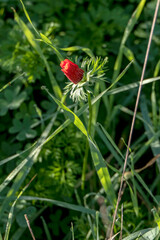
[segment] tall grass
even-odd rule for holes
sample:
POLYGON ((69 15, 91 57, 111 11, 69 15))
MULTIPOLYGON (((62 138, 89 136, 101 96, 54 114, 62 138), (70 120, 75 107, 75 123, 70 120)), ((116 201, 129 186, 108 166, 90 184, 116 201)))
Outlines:
MULTIPOLYGON (((86 239, 121 239, 125 240, 140 239, 159 239, 160 234, 159 213, 156 209, 159 209, 159 196, 155 196, 154 191, 159 188, 160 150, 158 123, 159 119, 156 100, 155 86, 160 79, 158 75, 160 66, 159 61, 155 67, 155 72, 153 77, 144 80, 144 75, 157 14, 160 0, 157 0, 157 4, 145 59, 142 71, 141 81, 120 86, 117 85, 123 77, 127 75, 132 64, 139 75, 140 67, 133 52, 125 45, 142 12, 146 2, 145 0, 141 0, 130 19, 124 33, 117 58, 115 62, 112 82, 108 88, 104 82, 97 82, 94 87, 94 94, 88 96, 88 102, 77 106, 73 109, 65 104, 66 96, 64 96, 60 87, 53 74, 49 64, 43 52, 42 46, 39 41, 51 46, 60 62, 64 59, 65 51, 77 51, 81 50, 91 58, 95 58, 91 50, 87 48, 76 46, 65 48, 57 49, 49 39, 43 34, 38 32, 31 20, 22 0, 20 0, 25 14, 30 24, 31 29, 24 22, 14 10, 15 20, 32 47, 39 55, 43 61, 47 71, 52 88, 52 92, 48 90, 45 86, 42 87, 43 93, 51 98, 57 105, 56 110, 48 124, 43 130, 39 138, 28 148, 18 153, 0 161, 0 165, 3 165, 14 160, 20 160, 15 168, 3 181, 0 185, 0 199, 2 202, 0 209, 0 220, 6 216, 6 212, 9 210, 4 239, 8 240, 15 214, 14 212, 16 204, 20 200, 26 203, 30 201, 47 203, 62 208, 79 212, 81 217, 85 215, 91 229, 86 234, 86 239), (22 196, 25 189, 23 185, 26 179, 37 160, 44 146, 72 123, 77 127, 77 131, 81 132, 85 136, 87 149, 84 159, 84 170, 82 176, 82 189, 79 193, 83 195, 86 186, 87 170, 87 159, 91 156, 95 171, 99 180, 99 184, 95 181, 99 188, 96 193, 89 193, 84 196, 84 205, 79 199, 77 204, 70 203, 66 201, 61 201, 50 198, 39 197, 35 196, 22 196), (126 152, 117 145, 110 133, 101 123, 98 123, 98 115, 101 111, 101 105, 102 101, 107 114, 107 125, 110 126, 118 111, 120 111, 133 117, 129 140, 127 145, 123 139, 124 148, 126 152), (120 96, 126 92, 131 93, 133 89, 138 89, 136 105, 134 111, 124 106, 118 105, 114 105, 116 95, 120 96), (128 195, 130 199, 134 213, 137 218, 142 219, 132 233, 126 223, 125 212, 130 211, 129 204, 127 206, 128 195), (152 109, 152 120, 150 117, 145 96, 142 96, 140 102, 141 113, 137 111, 142 86, 145 85, 150 88, 152 82, 152 89, 151 101, 152 109), (142 212, 139 198, 144 203, 150 214, 153 207, 155 207, 152 221, 156 226, 151 225, 141 229, 144 220, 140 213, 142 212), (142 172, 155 163, 155 161, 158 168, 157 173, 150 188, 143 179, 142 172), (134 128, 134 124, 136 119, 143 123, 146 135, 138 136, 132 145, 131 140, 134 128), (150 147, 154 157, 143 168, 135 169, 135 165, 150 147), (104 144, 110 154, 110 159, 115 159, 115 164, 106 160, 101 151, 100 143, 104 144), (63 113, 66 120, 57 127, 55 123, 58 118, 63 113), (87 199, 94 196, 95 208, 87 205, 87 199), (126 56, 129 61, 128 65, 122 70, 123 56, 126 56), (101 199, 100 207, 96 209, 96 205, 101 199), (86 127, 88 123, 87 117, 89 117, 89 128, 86 127), (125 194, 127 188, 129 195, 125 194), (33 34, 32 30, 35 32, 36 36, 33 34), (122 203, 120 210, 120 202, 122 203)), ((54 239, 49 229, 48 224, 42 216, 43 230, 48 240, 54 239)), ((27 227, 16 230, 10 239, 21 239, 27 227)), ((67 239, 76 239, 75 227, 71 223, 71 234, 67 239)), ((45 206, 31 219, 30 223, 44 211, 45 206)), ((1 92, 9 86, 8 82, 0 91, 1 92)), ((15 78, 9 83, 13 84, 17 78, 15 78)), ((32 184, 28 187, 32 188, 32 184)))

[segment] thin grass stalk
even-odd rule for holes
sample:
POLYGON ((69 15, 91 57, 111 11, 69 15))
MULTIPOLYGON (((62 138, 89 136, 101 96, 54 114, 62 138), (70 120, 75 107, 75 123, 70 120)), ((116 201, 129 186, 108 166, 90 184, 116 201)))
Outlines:
POLYGON ((121 210, 121 229, 120 233, 119 240, 122 240, 122 236, 123 228, 123 205, 122 203, 121 210))
POLYGON ((29 218, 28 220, 27 214, 24 214, 25 219, 29 230, 33 240, 36 240, 30 225, 29 218))
POLYGON ((43 225, 47 238, 47 240, 52 240, 48 227, 46 223, 46 222, 42 216, 41 217, 41 218, 43 225))
MULTIPOLYGON (((86 143, 85 154, 83 162, 82 177, 82 182, 81 189, 84 190, 85 188, 85 182, 86 174, 87 162, 89 151, 89 143, 87 137, 86 139, 86 143)), ((92 114, 92 110, 91 97, 90 93, 88 93, 88 98, 89 112, 89 116, 88 129, 88 133, 90 136, 91 132, 92 114)))
POLYGON ((74 237, 74 232, 73 223, 71 221, 71 227, 72 239, 72 240, 76 239, 74 237))
POLYGON ((114 226, 115 224, 118 208, 121 198, 122 189, 124 180, 124 176, 127 164, 128 157, 129 153, 129 149, 131 144, 131 142, 134 126, 137 110, 139 102, 142 86, 143 81, 145 72, 148 59, 150 49, 153 35, 153 33, 156 21, 159 7, 160 1, 160 0, 157 0, 157 2, 153 19, 152 24, 152 25, 148 42, 148 44, 147 48, 144 62, 141 76, 140 83, 137 95, 137 97, 135 105, 134 114, 132 120, 130 132, 128 142, 126 154, 125 159, 122 176, 121 179, 120 187, 119 189, 117 202, 115 210, 113 217, 113 221, 110 234, 110 239, 112 239, 114 226))

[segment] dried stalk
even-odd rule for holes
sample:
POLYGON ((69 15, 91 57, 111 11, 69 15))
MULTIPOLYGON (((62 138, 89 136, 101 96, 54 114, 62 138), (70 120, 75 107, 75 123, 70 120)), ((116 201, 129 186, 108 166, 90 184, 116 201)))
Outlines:
POLYGON ((119 189, 117 202, 113 218, 112 229, 111 227, 110 238, 108 239, 114 239, 112 238, 113 234, 113 231, 116 219, 118 208, 121 198, 122 193, 121 195, 124 180, 124 176, 127 164, 128 157, 129 153, 129 149, 131 144, 131 140, 132 138, 135 121, 137 110, 139 102, 142 86, 143 81, 147 63, 152 40, 153 34, 154 29, 157 17, 160 1, 160 0, 157 0, 157 2, 153 19, 152 24, 152 25, 148 42, 148 44, 147 48, 144 62, 142 71, 141 76, 138 92, 136 102, 135 104, 134 115, 133 115, 131 127, 128 141, 126 154, 125 159, 122 176, 121 179, 120 187, 119 189))

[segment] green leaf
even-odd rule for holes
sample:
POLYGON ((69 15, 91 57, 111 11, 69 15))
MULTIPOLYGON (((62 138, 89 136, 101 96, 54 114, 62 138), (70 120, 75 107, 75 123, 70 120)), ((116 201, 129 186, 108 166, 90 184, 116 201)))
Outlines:
POLYGON ((14 120, 13 118, 13 125, 10 129, 9 127, 9 132, 13 134, 16 133, 18 133, 16 137, 18 141, 25 141, 23 140, 30 138, 28 139, 36 137, 37 133, 35 130, 31 129, 32 127, 33 121, 30 116, 31 115, 25 114, 25 115, 21 122, 20 120, 15 118, 14 120))
POLYGON ((21 87, 17 85, 18 86, 10 87, 13 89, 6 89, 3 93, 3 98, 0 99, 0 103, 1 107, 0 112, 0 116, 4 116, 7 112, 9 110, 13 110, 18 108, 26 98, 27 96, 26 92, 24 91, 23 91, 20 93, 19 94, 20 90, 21 87))

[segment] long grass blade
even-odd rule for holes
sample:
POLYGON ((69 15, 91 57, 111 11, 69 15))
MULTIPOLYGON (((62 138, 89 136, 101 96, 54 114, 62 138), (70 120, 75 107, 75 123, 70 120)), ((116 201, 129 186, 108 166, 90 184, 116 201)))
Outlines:
POLYGON ((151 240, 156 239, 154 238, 158 235, 159 231, 157 226, 156 228, 150 229, 151 228, 141 230, 134 233, 127 237, 123 238, 123 240, 134 240, 138 238, 138 240, 145 240, 143 239, 151 240))
POLYGON ((61 89, 60 89, 59 85, 58 85, 56 80, 53 75, 49 65, 41 49, 39 44, 38 43, 35 39, 34 35, 33 34, 27 26, 20 18, 14 9, 13 8, 14 12, 15 19, 19 26, 21 28, 25 35, 27 39, 31 45, 36 51, 40 56, 44 62, 45 65, 50 79, 52 86, 53 84, 53 89, 54 93, 57 98, 61 99, 62 95, 61 89))
POLYGON ((36 197, 30 196, 23 196, 19 199, 22 199, 28 201, 38 201, 47 202, 60 207, 76 211, 87 214, 90 214, 96 216, 96 211, 93 209, 91 209, 87 207, 87 208, 82 206, 69 203, 56 200, 47 198, 36 197))
POLYGON ((115 62, 113 78, 113 82, 116 79, 120 71, 121 66, 122 62, 123 54, 124 49, 123 49, 126 42, 131 32, 137 21, 140 16, 146 2, 146 0, 141 0, 138 6, 132 15, 124 32, 124 33, 121 43, 118 56, 115 62))
POLYGON ((136 116, 139 102, 140 97, 141 93, 142 85, 144 78, 146 68, 149 55, 149 53, 151 45, 153 34, 154 29, 158 13, 159 6, 160 2, 160 0, 157 0, 157 1, 154 14, 151 28, 148 42, 145 57, 143 67, 140 80, 140 84, 138 90, 135 106, 134 110, 134 114, 132 120, 129 137, 127 146, 127 150, 126 152, 124 165, 123 170, 123 174, 122 174, 120 186, 118 194, 118 198, 114 214, 113 219, 112 227, 111 229, 110 238, 111 238, 113 234, 113 230, 116 219, 118 208, 120 202, 122 191, 123 184, 124 178, 124 174, 126 169, 129 152, 129 150, 131 143, 132 137, 135 121, 136 116))
POLYGON ((47 225, 46 222, 42 216, 41 217, 44 229, 46 234, 47 240, 52 240, 51 235, 50 233, 47 225))
POLYGON ((94 58, 94 55, 92 51, 88 48, 77 46, 71 46, 73 47, 61 48, 61 50, 66 51, 77 51, 82 50, 83 51, 92 58, 93 56, 94 58))
MULTIPOLYGON (((154 130, 153 127, 152 123, 150 118, 149 115, 146 102, 145 96, 143 96, 140 106, 141 108, 142 115, 145 120, 144 125, 147 134, 148 140, 152 139, 156 134, 154 130), (149 129, 147 124, 145 122, 147 122, 151 127, 152 125, 152 128, 150 129, 149 129)), ((151 143, 151 148, 154 156, 156 156, 160 154, 160 143, 158 137, 151 143)), ((160 171, 160 158, 157 159, 157 164, 160 171)))
POLYGON ((18 200, 23 193, 28 187, 35 177, 35 175, 31 180, 22 190, 19 194, 16 199, 13 203, 8 216, 8 220, 6 225, 6 229, 5 233, 4 240, 8 240, 9 239, 9 235, 12 221, 13 217, 13 214, 14 208, 18 200))
POLYGON ((7 207, 8 207, 11 200, 11 199, 14 195, 19 189, 29 172, 34 163, 38 156, 47 137, 48 136, 51 129, 57 116, 57 114, 55 114, 53 118, 51 120, 46 128, 43 132, 40 138, 37 143, 36 147, 31 152, 28 157, 21 162, 10 174, 4 181, 0 186, 1 192, 8 183, 17 175, 17 176, 13 184, 6 197, 5 202, 4 200, 0 208, 0 218, 2 218, 5 211, 7 207), (18 176, 17 174, 18 172, 18 176))
POLYGON ((21 75, 17 76, 12 80, 3 86, 0 90, 0 92, 1 92, 9 86, 11 86, 11 84, 12 84, 17 80, 25 74, 23 72, 21 75))
POLYGON ((112 185, 109 173, 103 158, 97 146, 93 141, 91 137, 87 132, 82 122, 75 113, 74 113, 67 107, 52 95, 50 93, 46 88, 44 88, 45 90, 50 96, 58 105, 58 106, 64 110, 66 114, 69 118, 75 125, 88 139, 90 147, 92 158, 98 175, 101 183, 105 190, 109 200, 110 200, 111 204, 115 205, 115 193, 113 188, 112 185))

